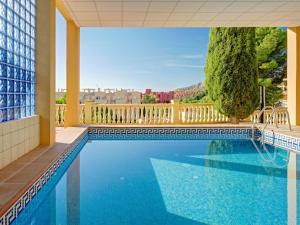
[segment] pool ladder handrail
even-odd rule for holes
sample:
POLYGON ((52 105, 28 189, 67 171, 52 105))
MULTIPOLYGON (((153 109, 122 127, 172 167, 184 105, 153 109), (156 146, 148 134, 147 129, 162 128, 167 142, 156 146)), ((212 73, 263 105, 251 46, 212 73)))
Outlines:
MULTIPOLYGON (((267 106, 265 106, 258 114, 256 119, 255 117, 252 123, 252 135, 254 138, 254 134, 255 126, 259 120, 260 118, 266 110, 271 109, 272 109, 272 112, 270 116, 266 122, 263 128, 264 129, 262 129, 258 127, 255 127, 261 131, 261 134, 264 140, 264 132, 268 125, 270 124, 271 120, 271 119, 275 121, 275 125, 277 129, 278 127, 278 117, 277 112, 279 107, 267 106), (275 120, 274 118, 275 115, 275 120)), ((290 116, 288 110, 287 111, 287 117, 289 130, 292 131, 290 120, 290 116)))
POLYGON ((282 155, 278 154, 277 148, 275 146, 273 157, 272 155, 266 146, 266 144, 260 140, 261 143, 265 152, 266 152, 268 157, 265 157, 264 154, 257 145, 254 139, 252 137, 251 140, 255 148, 261 157, 265 162, 272 163, 275 167, 280 168, 284 168, 288 165, 290 157, 290 151, 287 151, 287 156, 285 161, 286 163, 282 165, 279 165, 276 161, 276 159, 277 155, 278 155, 283 158, 282 155))
MULTIPOLYGON (((267 162, 271 162, 274 165, 279 168, 284 168, 287 164, 289 160, 289 153, 288 151, 288 156, 286 162, 286 164, 282 166, 278 165, 275 161, 277 153, 276 146, 274 152, 274 156, 272 157, 270 152, 267 147, 265 143, 265 134, 264 132, 267 127, 270 123, 272 118, 272 120, 274 120, 276 128, 278 128, 278 117, 277 112, 279 107, 267 106, 266 106, 258 113, 257 118, 254 118, 252 125, 252 138, 251 140, 254 146, 259 153, 262 159, 267 162), (260 118, 267 109, 272 109, 272 112, 262 129, 259 127, 255 127, 260 118), (259 129, 261 133, 261 138, 259 138, 259 140, 263 146, 263 150, 267 153, 269 159, 266 158, 260 150, 256 143, 255 142, 254 137, 255 139, 255 128, 259 129)), ((287 110, 287 118, 288 122, 289 130, 292 131, 290 120, 289 112, 287 110)), ((273 143, 272 143, 274 146, 274 131, 272 131, 273 133, 273 139, 272 137, 273 143)))

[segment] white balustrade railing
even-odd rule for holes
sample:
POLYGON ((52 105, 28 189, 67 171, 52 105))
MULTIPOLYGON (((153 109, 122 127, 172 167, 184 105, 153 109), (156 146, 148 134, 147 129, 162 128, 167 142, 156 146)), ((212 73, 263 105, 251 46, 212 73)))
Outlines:
MULTIPOLYGON (((175 124, 198 124, 221 123, 225 123, 229 121, 228 117, 225 116, 215 110, 212 104, 136 104, 100 104, 89 102, 80 105, 80 124, 119 125, 157 125, 164 124, 162 125, 175 124)), ((64 126, 64 120, 66 108, 66 105, 60 105, 56 104, 56 126, 64 126)), ((280 108, 277 112, 277 116, 278 124, 287 124, 287 108, 280 108)), ((253 119, 257 119, 258 111, 256 111, 246 120, 253 121, 253 119)), ((264 117, 266 122, 271 115, 272 110, 265 112, 264 117)), ((274 119, 269 119, 270 123, 275 123, 274 119)))
POLYGON ((65 116, 66 106, 65 104, 56 104, 56 126, 64 126, 64 120, 65 116))
POLYGON ((118 124, 143 124, 147 125, 156 124, 170 124, 173 122, 172 111, 172 104, 91 104, 87 103, 84 108, 85 112, 85 124, 105 124, 109 125, 118 124))
MULTIPOLYGON (((288 123, 288 113, 287 108, 283 107, 281 107, 276 109, 276 114, 274 117, 272 115, 272 109, 268 110, 265 110, 263 115, 264 119, 265 122, 269 122, 269 124, 274 125, 276 121, 275 120, 277 116, 277 121, 278 125, 287 125, 288 123)), ((249 118, 249 119, 251 122, 255 121, 253 120, 258 121, 258 115, 260 111, 255 111, 249 118)))
POLYGON ((181 104, 179 105, 180 115, 180 122, 184 124, 195 124, 214 123, 223 123, 228 121, 228 118, 215 110, 212 104, 181 104))

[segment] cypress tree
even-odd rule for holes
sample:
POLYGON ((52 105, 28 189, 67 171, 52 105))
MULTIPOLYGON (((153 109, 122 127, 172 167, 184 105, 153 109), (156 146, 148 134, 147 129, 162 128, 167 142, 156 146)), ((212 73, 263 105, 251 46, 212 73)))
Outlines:
POLYGON ((231 118, 232 123, 238 123, 240 119, 246 118, 256 109, 258 101, 258 76, 256 55, 255 42, 255 28, 211 28, 210 33, 210 38, 207 59, 205 69, 206 79, 205 84, 209 96, 214 103, 215 108, 221 113, 231 118))

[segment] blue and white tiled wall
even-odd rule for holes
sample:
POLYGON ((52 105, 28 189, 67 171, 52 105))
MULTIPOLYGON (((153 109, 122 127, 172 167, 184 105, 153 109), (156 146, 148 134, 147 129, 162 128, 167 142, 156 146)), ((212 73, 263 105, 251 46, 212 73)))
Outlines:
POLYGON ((172 127, 142 128, 143 127, 138 128, 126 127, 122 128, 104 127, 89 127, 89 138, 93 140, 102 139, 108 140, 111 139, 129 139, 133 140, 138 139, 226 139, 230 138, 233 139, 250 138, 252 135, 252 128, 193 128, 185 127, 187 128, 177 127, 172 127))
MULTIPOLYGON (((160 139, 242 139, 246 139, 253 138, 253 129, 249 127, 250 128, 189 128, 173 127, 142 128, 138 128, 126 127, 122 128, 104 127, 89 127, 89 137, 91 140, 95 140, 99 139, 104 140, 120 139, 119 140, 128 139, 132 140, 145 139, 151 139, 155 140, 160 139)), ((265 131, 265 142, 272 144, 279 147, 300 152, 300 138, 292 137, 287 135, 276 133, 269 131, 265 131)), ((254 137, 258 137, 261 135, 259 130, 255 130, 254 137)))
POLYGON ((290 135, 280 134, 275 132, 275 133, 271 131, 265 131, 264 134, 264 141, 271 144, 285 149, 292 150, 298 152, 300 152, 300 138, 289 136, 290 135))

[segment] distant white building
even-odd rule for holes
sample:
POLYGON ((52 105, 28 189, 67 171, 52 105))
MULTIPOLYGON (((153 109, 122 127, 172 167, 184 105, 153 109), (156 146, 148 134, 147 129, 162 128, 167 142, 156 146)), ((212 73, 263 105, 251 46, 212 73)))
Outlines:
POLYGON ((56 93, 56 99, 63 97, 66 93, 66 89, 61 89, 63 88, 59 89, 58 89, 56 93))
MULTIPOLYGON (((105 89, 101 90, 100 88, 96 89, 89 88, 85 88, 80 91, 80 102, 83 103, 86 101, 93 101, 100 104, 140 104, 141 102, 141 94, 140 92, 129 89, 105 89)), ((66 89, 59 89, 56 93, 56 98, 63 97, 66 93, 66 89)))

